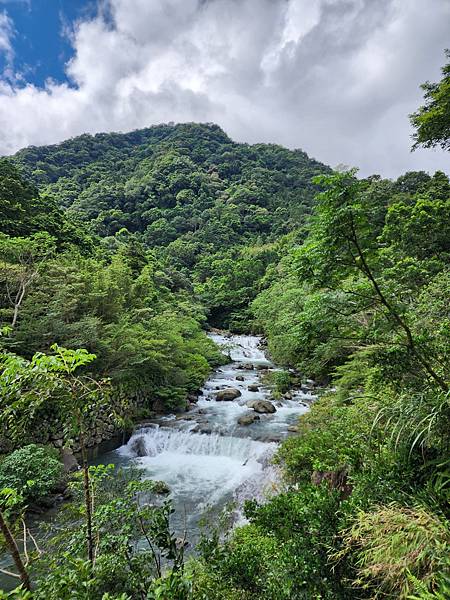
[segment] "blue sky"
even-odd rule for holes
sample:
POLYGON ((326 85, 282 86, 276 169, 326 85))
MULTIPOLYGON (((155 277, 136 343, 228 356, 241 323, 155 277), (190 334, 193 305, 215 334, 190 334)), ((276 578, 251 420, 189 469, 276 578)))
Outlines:
POLYGON ((342 164, 359 168, 362 175, 379 174, 393 178, 408 170, 450 171, 449 152, 426 150, 411 151, 411 127, 408 115, 417 110, 424 98, 420 83, 439 80, 445 59, 444 49, 450 46, 450 0, 0 0, 0 155, 11 154, 28 145, 52 144, 83 133, 126 131, 166 122, 217 122, 234 140, 249 143, 268 142, 301 149, 330 166, 342 164))
MULTIPOLYGON (((89 0, 0 0, 0 12, 5 11, 13 23, 13 34, 11 38, 11 43, 14 52, 13 67, 14 71, 24 78, 23 82, 28 82, 40 87, 44 86, 46 79, 51 78, 58 82, 67 81, 65 70, 65 63, 73 56, 73 48, 69 38, 70 32, 77 21, 94 15, 96 11, 96 3, 89 0)), ((6 69, 8 58, 5 53, 0 55, 0 72, 6 69)))

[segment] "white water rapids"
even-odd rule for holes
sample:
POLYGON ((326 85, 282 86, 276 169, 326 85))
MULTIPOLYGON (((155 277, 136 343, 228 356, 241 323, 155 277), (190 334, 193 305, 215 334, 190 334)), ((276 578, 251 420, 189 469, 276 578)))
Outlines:
POLYGON ((253 336, 227 336, 215 334, 211 338, 231 357, 232 362, 215 370, 204 386, 195 408, 184 415, 162 417, 153 423, 137 430, 126 445, 102 458, 102 462, 110 461, 123 466, 134 466, 145 470, 145 477, 166 482, 170 488, 175 511, 173 527, 181 532, 185 528, 192 543, 198 536, 198 521, 208 511, 213 518, 230 500, 237 504, 236 515, 245 499, 255 497, 261 500, 276 487, 277 472, 270 462, 278 442, 288 434, 288 426, 296 423, 298 416, 308 410, 308 402, 314 398, 310 392, 296 391, 291 398, 273 401, 277 409, 274 414, 261 414, 259 420, 249 426, 238 425, 238 418, 254 412, 245 405, 250 400, 270 399, 270 391, 261 384, 262 367, 274 368, 260 347, 260 338, 253 336), (216 401, 215 397, 219 389, 238 388, 242 395, 233 401, 216 401), (259 386, 259 391, 248 391, 251 384, 259 386))

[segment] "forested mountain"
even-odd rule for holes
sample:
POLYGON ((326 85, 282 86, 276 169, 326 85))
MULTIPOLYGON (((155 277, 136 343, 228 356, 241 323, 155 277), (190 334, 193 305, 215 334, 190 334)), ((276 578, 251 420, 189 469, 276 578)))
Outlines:
POLYGON ((175 270, 193 282, 205 305, 213 311, 209 320, 222 324, 239 323, 240 315, 233 314, 247 306, 258 290, 258 283, 268 264, 277 260, 278 255, 273 243, 282 235, 298 230, 310 212, 316 187, 312 182, 312 177, 329 169, 299 150, 291 151, 280 146, 263 144, 249 145, 232 142, 218 126, 209 124, 158 125, 126 134, 84 135, 55 146, 26 148, 15 155, 13 161, 29 181, 38 186, 43 196, 50 198, 86 223, 94 235, 101 237, 104 245, 113 244, 114 236, 134 234, 136 239, 155 252, 169 269, 175 270))

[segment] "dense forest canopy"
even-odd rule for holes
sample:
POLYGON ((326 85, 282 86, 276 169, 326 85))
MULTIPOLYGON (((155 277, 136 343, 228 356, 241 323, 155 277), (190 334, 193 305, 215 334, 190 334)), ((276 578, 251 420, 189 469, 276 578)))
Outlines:
MULTIPOLYGON (((54 146, 28 148, 0 161, 0 268, 1 426, 2 442, 0 524, 4 542, 13 557, 23 588, 3 597, 18 600, 284 600, 339 599, 444 600, 450 596, 450 460, 450 181, 446 173, 407 172, 394 181, 375 176, 359 178, 356 170, 332 170, 299 151, 272 145, 234 144, 216 124, 158 125, 126 134, 84 135, 54 146), (187 397, 202 385, 212 365, 220 364, 222 357, 204 331, 210 323, 265 334, 272 359, 288 369, 281 375, 288 388, 293 377, 312 378, 327 388, 299 422, 299 432, 281 444, 275 460, 284 467, 284 486, 267 502, 248 501, 244 507, 248 523, 224 535, 218 530, 202 537, 197 556, 184 565, 182 544, 170 533, 170 502, 140 504, 140 494, 155 494, 155 483, 125 479, 104 466, 88 468, 83 440, 93 415, 106 408, 109 420, 147 416, 151 410, 184 409, 187 397), (68 527, 52 551, 36 560, 37 589, 31 593, 30 575, 11 534, 20 531, 25 503, 49 491, 61 475, 57 458, 32 437, 51 412, 64 424, 64 445, 77 438, 83 459, 83 479, 74 480, 72 509, 81 528, 68 527), (140 413, 130 415, 129 398, 144 390, 145 400, 140 413), (164 573, 155 557, 154 544, 171 567, 164 573), (143 535, 150 548, 136 549, 143 535), (119 406, 110 399, 119 391, 119 406)), ((449 67, 445 66, 441 83, 425 84, 425 105, 412 115, 417 145, 449 147, 449 67)))
POLYGON ((330 170, 300 150, 290 151, 280 146, 261 144, 251 145, 233 143, 218 126, 210 124, 158 125, 126 134, 83 135, 55 146, 27 148, 14 156, 13 160, 28 180, 39 186, 42 196, 56 199, 59 205, 86 223, 93 235, 101 237, 103 246, 114 245, 114 239, 128 235, 154 251, 168 269, 175 271, 195 286, 205 305, 211 310, 210 321, 222 324, 239 323, 239 312, 257 295, 258 283, 268 264, 276 261, 278 254, 274 243, 282 236, 296 231, 310 213, 316 187, 312 181, 313 176, 330 170))

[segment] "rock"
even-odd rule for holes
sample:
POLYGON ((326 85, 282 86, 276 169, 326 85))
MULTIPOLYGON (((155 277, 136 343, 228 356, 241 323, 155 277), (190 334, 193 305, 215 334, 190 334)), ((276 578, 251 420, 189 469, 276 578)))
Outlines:
POLYGON ((189 421, 195 420, 195 415, 191 414, 185 415, 187 414, 181 414, 176 416, 176 420, 180 420, 189 421))
POLYGON ((218 391, 216 395, 216 400, 219 401, 231 401, 241 396, 241 392, 236 388, 226 388, 226 389, 218 391))
POLYGON ((143 457, 147 455, 146 445, 145 444, 145 440, 143 436, 140 436, 135 438, 131 444, 131 449, 137 457, 143 457))
POLYGON ((187 400, 191 403, 195 403, 194 404, 198 402, 198 395, 196 394, 190 394, 187 396, 187 400))
POLYGON ((206 425, 201 425, 196 431, 203 434, 211 434, 212 432, 212 427, 208 425, 204 424, 206 425))
POLYGON ((163 495, 167 495, 171 492, 170 487, 163 481, 162 481, 157 480, 152 482, 153 484, 153 492, 157 494, 163 495))
POLYGON ((259 386, 256 384, 250 384, 248 387, 248 391, 253 392, 258 392, 259 390, 259 386))
POLYGON ((276 409, 274 405, 270 402, 265 400, 260 400, 253 403, 253 409, 258 413, 275 413, 276 409))
POLYGON ((246 406, 251 409, 253 409, 255 404, 259 401, 255 400, 251 400, 246 403, 246 406))
POLYGON ((292 425, 288 427, 288 431, 290 432, 297 433, 299 431, 298 426, 292 425))
POLYGON ((292 400, 293 397, 291 393, 290 392, 286 392, 284 395, 284 399, 285 398, 289 400, 292 400))
POLYGON ((237 375, 235 379, 238 381, 244 381, 244 376, 242 375, 237 375))
POLYGON ((243 426, 247 426, 250 425, 255 421, 260 420, 260 419, 259 415, 255 414, 248 414, 241 416, 238 420, 238 424, 243 426))
POLYGON ((76 458, 71 450, 67 448, 63 448, 61 451, 61 458, 63 465, 64 473, 68 474, 77 471, 80 467, 76 458))
POLYGON ((268 365, 258 364, 256 367, 257 370, 260 371, 267 371, 269 370, 269 366, 268 365))
POLYGON ((240 369, 245 370, 254 370, 254 366, 250 363, 244 363, 240 365, 240 369))

